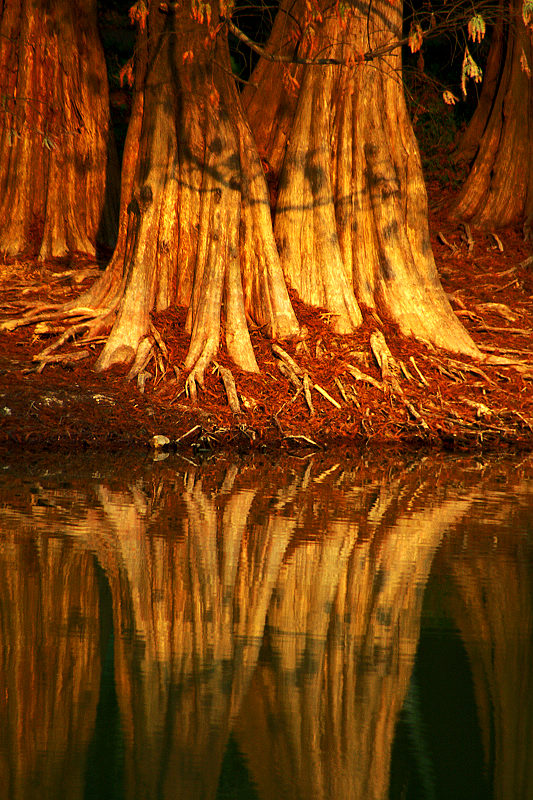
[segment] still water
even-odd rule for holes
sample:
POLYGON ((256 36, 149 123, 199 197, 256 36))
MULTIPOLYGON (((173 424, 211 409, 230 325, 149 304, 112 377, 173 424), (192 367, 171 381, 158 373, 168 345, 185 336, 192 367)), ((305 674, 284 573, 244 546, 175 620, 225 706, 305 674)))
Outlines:
POLYGON ((452 457, 335 460, 319 456, 251 464, 220 461, 197 466, 175 456, 155 462, 140 458, 55 460, 0 464, 0 800, 168 799, 289 800, 480 799, 529 800, 533 797, 533 652, 532 647, 533 455, 510 458, 452 457))

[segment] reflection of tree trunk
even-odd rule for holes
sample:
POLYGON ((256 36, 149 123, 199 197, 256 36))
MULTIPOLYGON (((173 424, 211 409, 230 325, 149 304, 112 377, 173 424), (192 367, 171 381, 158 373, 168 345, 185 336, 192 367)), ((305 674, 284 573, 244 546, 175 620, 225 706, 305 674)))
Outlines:
POLYGON ((44 534, 32 535, 18 532, 2 535, 0 542, 0 781, 2 796, 18 800, 82 798, 87 748, 94 726, 100 683, 99 609, 98 588, 93 555, 79 551, 69 540, 44 534))
POLYGON ((130 791, 144 798, 174 796, 195 799, 215 796, 232 719, 238 710, 259 653, 268 604, 292 526, 280 514, 263 515, 263 521, 255 525, 249 514, 257 490, 243 488, 233 493, 210 495, 200 482, 192 481, 178 501, 181 507, 178 526, 167 538, 146 534, 152 510, 142 497, 101 490, 102 504, 114 534, 96 546, 112 587, 116 636, 116 687, 127 739, 132 744, 126 755, 126 772, 130 791))
MULTIPOLYGON (((386 792, 394 725, 408 686, 417 639, 423 591, 435 549, 445 528, 452 526, 469 510, 474 483, 479 497, 479 471, 445 459, 410 464, 399 459, 388 469, 365 459, 346 468, 317 459, 304 465, 282 461, 264 474, 245 466, 214 467, 180 477, 171 467, 158 486, 155 473, 118 491, 120 476, 98 479, 99 506, 87 498, 86 482, 78 493, 71 466, 69 492, 45 494, 26 516, 0 501, 0 526, 12 525, 17 513, 33 531, 19 548, 6 536, 0 554, 0 620, 9 649, 0 647, 0 676, 12 676, 24 660, 29 664, 22 703, 12 706, 13 678, 3 677, 10 693, 0 692, 0 705, 8 722, 0 733, 0 753, 19 736, 22 768, 16 774, 21 798, 30 797, 23 771, 34 774, 44 784, 57 787, 55 763, 34 767, 28 752, 32 726, 41 743, 49 736, 48 760, 71 740, 83 755, 94 718, 94 703, 81 692, 81 677, 72 690, 73 714, 59 730, 41 727, 40 708, 50 719, 52 704, 34 677, 45 674, 47 687, 59 685, 55 674, 48 680, 48 654, 25 645, 49 621, 55 631, 75 631, 84 592, 90 599, 90 620, 98 619, 92 563, 43 531, 68 525, 76 540, 95 552, 107 574, 114 604, 116 683, 125 736, 127 789, 132 797, 213 797, 230 729, 234 726, 262 796, 378 799, 386 792), (20 622, 22 606, 34 627, 25 634, 20 622), (65 606, 45 597, 44 590, 51 585, 65 606), (33 580, 39 564, 40 586, 33 580)), ((494 704, 500 731, 495 758, 511 743, 510 752, 500 757, 498 786, 511 786, 519 798, 518 775, 528 789, 528 763, 513 745, 528 734, 519 715, 520 697, 529 693, 529 649, 513 635, 513 613, 507 601, 515 590, 520 616, 529 613, 530 575, 518 572, 511 554, 505 569, 495 566, 490 585, 502 589, 503 611, 498 612, 493 596, 485 602, 480 587, 468 611, 480 631, 493 624, 496 660, 492 665, 483 635, 476 655, 480 706, 494 704), (514 666, 515 696, 510 683, 497 688, 506 658, 514 666)), ((59 639, 67 655, 62 675, 96 675, 95 655, 74 658, 72 637, 59 639)), ((9 780, 16 768, 2 755, 0 779, 9 780)), ((59 690, 54 696, 56 717, 67 707, 59 690)), ((69 771, 73 784, 83 768, 76 765, 69 771)), ((522 533, 527 523, 521 518, 514 527, 522 533)))
POLYGON ((418 639, 423 592, 435 550, 445 529, 466 513, 469 502, 440 500, 421 491, 417 483, 409 492, 400 481, 396 487, 385 487, 369 512, 360 498, 348 519, 340 517, 324 527, 324 541, 301 544, 285 561, 268 615, 268 640, 271 656, 256 672, 237 724, 240 745, 248 758, 253 776, 263 797, 320 798, 382 798, 386 796, 395 723, 407 692, 418 639))
POLYGON ((455 595, 455 620, 462 634, 471 665, 480 725, 487 764, 493 776, 494 796, 498 800, 509 798, 527 798, 533 796, 533 622, 532 618, 533 596, 533 543, 523 535, 530 521, 525 516, 515 527, 517 535, 508 534, 497 541, 485 531, 480 557, 462 558, 456 553, 451 561, 451 568, 458 591, 455 595))

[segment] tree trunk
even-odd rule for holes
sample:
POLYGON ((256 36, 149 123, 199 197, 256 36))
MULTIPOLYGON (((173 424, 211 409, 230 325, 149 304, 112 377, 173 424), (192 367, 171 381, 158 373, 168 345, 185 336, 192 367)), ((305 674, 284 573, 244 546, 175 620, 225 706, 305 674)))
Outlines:
MULTIPOLYGON (((135 58, 135 86, 132 114, 124 152, 117 246, 107 270, 89 291, 54 313, 44 309, 8 326, 67 315, 78 322, 52 348, 74 333, 100 334, 111 329, 96 369, 134 362, 132 373, 155 342, 150 315, 174 304, 186 307, 190 347, 184 364, 189 373, 186 388, 194 395, 218 349, 223 329, 228 354, 241 369, 258 371, 247 327, 250 319, 272 338, 296 335, 299 329, 289 298, 287 280, 305 303, 326 309, 337 332, 350 333, 363 321, 358 301, 379 311, 404 331, 447 349, 481 357, 478 350, 454 314, 440 285, 430 246, 426 197, 418 150, 409 121, 399 76, 401 72, 400 52, 385 53, 401 34, 401 7, 352 9, 343 16, 296 4, 287 10, 298 15, 304 37, 298 44, 298 56, 334 57, 336 65, 284 68, 290 82, 303 81, 293 99, 276 89, 273 108, 282 109, 283 122, 268 146, 265 142, 275 118, 262 128, 260 153, 284 153, 273 231, 267 184, 261 162, 232 75, 225 27, 219 27, 219 8, 211 4, 211 21, 202 18, 208 6, 192 0, 182 4, 151 1, 145 18, 141 18, 135 58), (379 59, 356 59, 354 54, 382 47, 379 59), (287 141, 285 124, 292 120, 287 141)), ((263 107, 268 109, 276 81, 269 81, 266 68, 258 91, 263 93, 263 107)), ((280 47, 291 53, 292 44, 276 29, 280 47)))
POLYGON ((204 371, 217 352, 223 323, 228 353, 243 370, 258 371, 246 324, 249 316, 272 337, 296 334, 299 328, 287 292, 273 238, 267 187, 260 161, 242 111, 231 70, 227 40, 223 35, 211 37, 216 17, 209 27, 193 19, 194 5, 171 6, 168 15, 159 10, 160 3, 153 1, 137 47, 135 100, 125 152, 119 240, 107 274, 81 302, 111 310, 119 299, 117 317, 98 363, 99 369, 131 361, 150 329, 150 311, 167 309, 173 302, 188 307, 187 325, 192 337, 185 367, 190 371, 189 387, 194 393, 196 381, 202 382, 204 371))
POLYGON ((483 228, 503 227, 524 220, 530 223, 533 216, 533 161, 531 143, 533 111, 533 92, 530 81, 520 61, 524 55, 531 70, 533 66, 533 50, 530 30, 522 23, 522 3, 517 0, 511 0, 509 21, 504 63, 489 117, 478 148, 471 170, 452 211, 453 218, 470 222, 476 226, 483 228))
POLYGON ((499 2, 499 16, 494 27, 488 56, 484 71, 483 82, 479 101, 472 117, 453 154, 454 161, 461 162, 471 162, 477 154, 482 136, 488 122, 502 72, 506 38, 504 29, 503 12, 503 0, 499 2))
POLYGON ((0 87, 3 104, 0 127, 0 252, 7 256, 36 255, 42 259, 62 256, 75 251, 94 254, 96 242, 113 245, 116 233, 116 195, 118 191, 118 162, 109 127, 109 109, 106 67, 97 29, 96 0, 57 0, 52 4, 43 0, 4 0, 0 5, 0 87))
MULTIPOLYGON (((304 302, 325 308, 331 314, 334 327, 339 332, 352 331, 362 320, 356 301, 378 311, 400 326, 402 331, 447 349, 479 357, 479 351, 455 316, 440 285, 430 244, 426 195, 418 149, 406 109, 401 79, 401 56, 399 48, 377 58, 366 58, 362 55, 390 45, 401 37, 401 5, 354 7, 342 17, 324 6, 314 20, 314 36, 308 39, 307 53, 335 59, 340 65, 305 67, 281 175, 275 217, 275 231, 285 276, 304 302)), ((268 144, 260 127, 254 130, 260 151, 268 151, 268 144)), ((262 96, 263 107, 270 107, 270 96, 262 96)), ((252 82, 261 78, 257 69, 252 82)))
MULTIPOLYGON (((288 62, 274 61, 262 56, 258 62, 249 81, 242 91, 242 102, 269 179, 277 185, 285 154, 287 142, 292 128, 297 98, 296 89, 300 84, 304 66, 288 62)), ((282 3, 275 19, 265 50, 270 57, 293 59, 298 53, 302 31, 298 21, 304 19, 305 7, 302 0, 290 0, 282 3)))

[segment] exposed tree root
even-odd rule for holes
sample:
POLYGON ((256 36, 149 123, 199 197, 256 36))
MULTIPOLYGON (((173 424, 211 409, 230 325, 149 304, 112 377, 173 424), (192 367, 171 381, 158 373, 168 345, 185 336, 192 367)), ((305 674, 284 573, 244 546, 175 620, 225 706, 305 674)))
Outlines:
POLYGON ((226 393, 228 399, 228 403, 233 414, 240 414, 241 409, 238 397, 234 378, 231 372, 228 368, 224 367, 215 362, 214 366, 215 370, 219 373, 223 382, 226 393))
POLYGON ((89 357, 91 354, 89 350, 84 349, 76 352, 58 353, 52 353, 48 355, 39 354, 32 359, 37 363, 36 372, 42 372, 46 365, 60 363, 64 365, 72 364, 85 359, 89 357))

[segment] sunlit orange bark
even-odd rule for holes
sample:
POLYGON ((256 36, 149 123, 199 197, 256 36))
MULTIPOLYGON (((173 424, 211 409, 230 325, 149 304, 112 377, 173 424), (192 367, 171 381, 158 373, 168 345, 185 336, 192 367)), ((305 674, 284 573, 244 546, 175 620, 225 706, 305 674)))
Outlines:
POLYGON ((43 259, 77 251, 94 254, 97 242, 111 246, 115 237, 119 172, 115 147, 110 131, 107 73, 96 21, 96 0, 59 0, 51 4, 44 0, 5 0, 0 5, 0 91, 3 99, 0 114, 0 252, 7 256, 36 255, 43 259))
POLYGON ((98 363, 100 369, 132 360, 142 340, 150 334, 150 313, 176 303, 187 307, 191 344, 186 362, 191 390, 197 381, 202 382, 205 369, 218 350, 222 323, 228 352, 238 365, 250 371, 258 370, 247 327, 250 316, 273 337, 296 333, 298 326, 287 293, 272 233, 267 188, 262 168, 243 114, 231 71, 227 41, 223 34, 210 39, 218 11, 213 3, 211 27, 194 17, 193 4, 172 5, 167 14, 160 13, 160 3, 153 1, 145 28, 140 30, 137 46, 135 100, 125 153, 119 241, 106 276, 80 303, 106 309, 117 308, 115 321, 98 363))
MULTIPOLYGON (((448 349, 479 356, 478 350, 452 311, 440 285, 430 245, 426 194, 418 149, 406 109, 401 80, 401 56, 399 47, 385 51, 401 37, 402 2, 381 2, 348 7, 343 17, 324 3, 313 6, 312 34, 299 47, 309 57, 333 58, 340 65, 304 67, 300 89, 295 96, 295 112, 281 172, 275 216, 275 232, 286 279, 305 302, 328 309, 333 326, 340 332, 352 331, 362 319, 356 302, 373 308, 400 325, 403 331, 448 349)), ((266 98, 258 88, 248 107, 260 151, 276 162, 280 143, 270 141, 267 129, 255 122, 259 103, 269 105, 270 85, 258 67, 253 77, 263 82, 266 98)), ((288 14, 289 2, 283 3, 279 14, 288 14)))
POLYGON ((242 370, 259 371, 249 335, 250 322, 274 339, 299 334, 299 326, 290 302, 287 283, 310 305, 325 308, 335 331, 349 334, 363 321, 359 303, 372 308, 378 325, 380 315, 398 324, 403 333, 479 358, 479 351, 451 309, 438 279, 429 239, 426 198, 418 150, 408 117, 400 79, 401 59, 395 44, 401 34, 401 0, 348 8, 343 18, 324 3, 313 8, 309 22, 307 5, 287 2, 279 13, 291 12, 309 35, 297 43, 277 22, 271 49, 278 46, 288 53, 298 44, 298 55, 334 58, 335 65, 300 65, 289 74, 302 84, 294 98, 284 97, 263 63, 258 66, 258 93, 245 103, 257 129, 261 156, 282 163, 273 230, 266 177, 231 72, 226 26, 217 24, 227 9, 209 3, 211 18, 208 22, 203 3, 161 3, 151 0, 146 19, 141 18, 135 56, 135 84, 132 114, 124 153, 118 242, 105 274, 85 294, 52 313, 48 308, 2 324, 6 328, 68 314, 77 324, 63 335, 106 336, 96 367, 100 369, 132 363, 131 378, 160 343, 150 316, 175 304, 186 308, 190 345, 185 361, 186 389, 194 396, 224 337, 227 353, 242 370), (257 103, 271 104, 282 116, 282 125, 271 113, 265 126, 259 125, 257 103))

